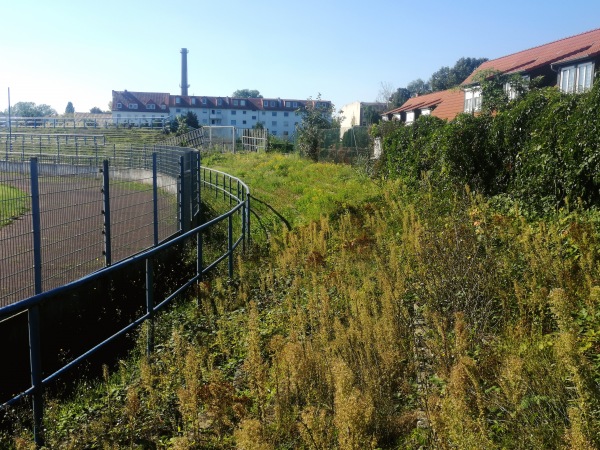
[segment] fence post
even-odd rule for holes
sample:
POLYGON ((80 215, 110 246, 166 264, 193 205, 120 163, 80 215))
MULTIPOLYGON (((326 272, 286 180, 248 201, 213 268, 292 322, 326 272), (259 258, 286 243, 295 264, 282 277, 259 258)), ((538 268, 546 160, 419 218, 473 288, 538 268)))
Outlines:
POLYGON ((191 152, 188 152, 180 157, 180 230, 183 232, 189 231, 191 228, 190 212, 191 202, 191 188, 190 178, 191 152))
POLYGON ((228 217, 228 250, 229 256, 228 260, 229 278, 233 278, 234 268, 233 240, 233 235, 232 214, 230 213, 228 217))
POLYGON ((111 225, 110 195, 109 160, 104 160, 102 169, 103 177, 103 186, 102 190, 103 198, 103 210, 102 212, 104 216, 104 238, 105 244, 104 253, 106 266, 110 266, 112 263, 112 256, 111 225))
POLYGON ((153 152, 152 157, 152 167, 153 201, 153 226, 154 242, 154 246, 158 246, 159 240, 159 226, 158 203, 158 197, 157 174, 157 156, 156 152, 153 152))
POLYGON ((250 217, 251 213, 251 195, 248 193, 246 193, 246 205, 245 209, 246 219, 247 224, 246 225, 246 232, 247 238, 248 248, 250 248, 251 240, 250 217))
POLYGON ((154 345, 154 295, 153 272, 153 264, 152 257, 148 257, 146 260, 146 304, 148 319, 147 350, 146 348, 147 356, 150 356, 153 351, 154 345))
MULTIPOLYGON (((40 337, 39 305, 34 305, 28 311, 28 328, 30 352, 30 365, 31 385, 33 389, 32 401, 33 405, 34 437, 36 445, 43 446, 42 426, 43 414, 43 400, 40 337)), ((42 290, 41 245, 41 215, 39 197, 39 189, 38 162, 36 158, 30 158, 31 191, 33 232, 34 262, 34 282, 35 294, 40 294, 42 290)))

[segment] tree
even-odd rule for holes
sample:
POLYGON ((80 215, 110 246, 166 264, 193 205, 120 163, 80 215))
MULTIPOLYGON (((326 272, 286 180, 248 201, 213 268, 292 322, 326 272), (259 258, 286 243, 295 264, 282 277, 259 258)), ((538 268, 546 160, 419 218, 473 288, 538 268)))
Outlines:
POLYGON ((323 130, 330 128, 331 126, 330 118, 334 109, 331 103, 321 101, 321 94, 318 94, 317 98, 313 101, 310 97, 307 101, 305 107, 298 110, 297 112, 301 117, 302 120, 298 129, 298 144, 301 151, 309 156, 314 161, 318 161, 319 155, 319 151, 324 141, 323 130))
POLYGON ((411 94, 411 96, 420 95, 425 94, 431 92, 431 89, 428 82, 423 81, 423 80, 419 78, 412 81, 405 87, 411 94))
POLYGON ((445 66, 442 67, 437 71, 433 73, 429 81, 430 86, 432 91, 439 91, 449 89, 459 85, 478 67, 484 62, 487 61, 487 58, 467 58, 463 57, 458 60, 452 68, 445 66))
POLYGON ((389 99, 389 103, 388 107, 391 109, 398 108, 408 100, 412 96, 409 90, 405 88, 398 88, 392 95, 389 99))
POLYGON ((195 129, 200 128, 199 121, 197 116, 194 112, 190 111, 188 111, 184 119, 187 126, 193 129, 195 129))
POLYGON ((258 90, 242 89, 238 90, 236 90, 232 95, 232 97, 239 98, 263 98, 263 97, 258 90))
POLYGON ((75 113, 75 109, 71 101, 69 101, 65 109, 65 114, 73 114, 75 113))
POLYGON ((104 112, 98 107, 93 107, 90 109, 90 113, 95 114, 100 114, 104 112))
POLYGON ((363 117, 363 118, 367 125, 378 124, 381 119, 381 113, 380 109, 370 105, 369 105, 364 108, 363 117))
POLYGON ((391 105, 390 104, 391 99, 394 93, 394 89, 392 84, 388 82, 380 82, 380 89, 377 96, 375 101, 381 103, 386 103, 386 109, 389 109, 391 105))
MULTIPOLYGON (((19 102, 11 107, 11 115, 15 117, 34 117, 49 116, 53 116, 58 115, 56 111, 48 105, 45 104, 37 105, 33 102, 19 102)), ((8 109, 4 111, 4 115, 8 115, 8 109)))

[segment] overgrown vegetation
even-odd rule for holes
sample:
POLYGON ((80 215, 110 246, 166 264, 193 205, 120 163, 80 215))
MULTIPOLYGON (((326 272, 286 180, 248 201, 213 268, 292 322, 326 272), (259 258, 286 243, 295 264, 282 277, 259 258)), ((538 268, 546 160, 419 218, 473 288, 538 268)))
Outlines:
MULTIPOLYGON (((431 116, 421 117, 412 127, 386 125, 377 131, 384 135, 385 157, 382 170, 389 176, 399 177, 414 185, 420 183, 424 174, 439 186, 445 185, 450 188, 466 184, 486 195, 493 196, 507 204, 516 199, 530 213, 535 215, 554 212, 559 208, 581 202, 586 206, 596 206, 600 197, 600 142, 598 129, 600 121, 600 88, 598 84, 590 92, 580 95, 561 94, 556 88, 534 89, 502 108, 499 96, 491 97, 497 101, 487 107, 488 112, 477 116, 462 114, 449 124, 431 116)), ((491 87, 485 92, 492 93, 498 91, 491 87)))
MULTIPOLYGON (((597 90, 582 96, 563 96, 552 90, 541 90, 492 115, 462 116, 449 125, 428 116, 407 127, 377 130, 384 136, 384 156, 377 181, 344 166, 308 162, 292 155, 213 155, 204 162, 241 177, 250 184, 254 196, 272 207, 263 210, 262 223, 271 236, 237 264, 239 278, 204 281, 194 294, 199 298, 163 316, 157 328, 157 351, 149 358, 136 354, 96 383, 82 385, 78 395, 66 403, 49 399, 46 439, 51 448, 378 449, 505 449, 544 448, 591 449, 600 447, 600 215, 596 210, 597 138, 597 90), (283 216, 291 227, 280 225, 283 216)), ((1 443, 24 449, 31 439, 24 430, 1 443)))

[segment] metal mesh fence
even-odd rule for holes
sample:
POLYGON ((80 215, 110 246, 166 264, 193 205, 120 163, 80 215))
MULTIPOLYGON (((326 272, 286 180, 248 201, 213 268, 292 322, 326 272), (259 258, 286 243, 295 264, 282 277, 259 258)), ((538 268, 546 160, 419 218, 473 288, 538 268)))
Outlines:
POLYGON ((134 147, 100 146, 92 140, 87 144, 68 145, 63 142, 53 146, 45 143, 40 152, 40 141, 27 141, 0 154, 0 307, 30 296, 65 284, 117 261, 128 257, 170 237, 179 230, 178 188, 181 156, 190 151, 179 147, 150 146, 134 147))

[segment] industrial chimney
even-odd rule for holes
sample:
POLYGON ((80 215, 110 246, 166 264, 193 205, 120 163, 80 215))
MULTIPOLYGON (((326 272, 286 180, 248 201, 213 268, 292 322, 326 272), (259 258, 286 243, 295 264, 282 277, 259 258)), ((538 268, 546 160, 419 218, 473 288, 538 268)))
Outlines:
POLYGON ((181 61, 181 96, 188 96, 188 91, 189 85, 187 81, 187 57, 188 51, 186 48, 182 48, 181 51, 182 58, 181 61))

